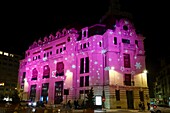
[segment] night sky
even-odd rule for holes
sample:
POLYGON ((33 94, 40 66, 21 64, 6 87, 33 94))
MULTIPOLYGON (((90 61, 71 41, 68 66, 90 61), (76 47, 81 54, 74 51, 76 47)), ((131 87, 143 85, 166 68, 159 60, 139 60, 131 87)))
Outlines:
MULTIPOLYGON (((66 25, 78 22, 88 26, 98 23, 100 19, 108 10, 109 4, 109 0, 96 0, 96 4, 91 0, 84 0, 86 1, 78 0, 63 0, 59 2, 55 1, 42 2, 21 2, 13 1, 1 3, 0 14, 0 23, 1 31, 0 29, 1 39, 0 50, 8 51, 16 54, 23 55, 30 45, 36 40, 37 41, 40 37, 42 40, 45 35, 49 35, 52 31, 53 33, 61 29, 63 29, 66 25)), ((120 6, 122 10, 129 12, 133 15, 134 22, 133 22, 138 32, 140 32, 145 37, 146 37, 145 41, 145 45, 146 57, 147 63, 156 64, 156 59, 162 56, 162 52, 166 56, 165 51, 170 48, 170 44, 168 44, 169 36, 168 37, 169 31, 169 22, 168 11, 169 7, 167 7, 168 1, 164 2, 160 1, 148 2, 148 0, 120 0, 120 6)))

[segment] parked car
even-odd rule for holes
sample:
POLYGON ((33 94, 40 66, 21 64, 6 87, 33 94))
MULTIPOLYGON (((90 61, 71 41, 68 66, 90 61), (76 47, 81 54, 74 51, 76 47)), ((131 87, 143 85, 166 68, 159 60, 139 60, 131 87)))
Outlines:
POLYGON ((170 106, 161 104, 162 105, 158 105, 152 104, 150 107, 150 112, 153 113, 170 113, 170 106))

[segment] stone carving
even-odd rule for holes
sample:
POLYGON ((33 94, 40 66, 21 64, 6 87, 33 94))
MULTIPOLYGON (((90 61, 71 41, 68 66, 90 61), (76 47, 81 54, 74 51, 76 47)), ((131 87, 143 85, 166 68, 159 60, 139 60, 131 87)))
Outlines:
POLYGON ((43 43, 41 39, 41 37, 38 41, 38 45, 42 45, 43 43))
POLYGON ((54 40, 62 37, 67 35, 69 33, 78 33, 78 31, 74 28, 69 29, 71 30, 67 30, 65 27, 61 32, 57 31, 55 35, 56 35, 55 37, 52 33, 48 36, 50 37, 46 36, 44 38, 42 42, 41 38, 37 41, 39 42, 34 41, 33 45, 30 46, 29 49, 33 49, 34 48, 42 45, 54 40))
POLYGON ((51 41, 55 39, 55 38, 52 33, 51 35, 50 33, 49 37, 49 41, 51 41))
POLYGON ((42 43, 47 43, 48 41, 48 39, 46 35, 44 38, 44 42, 42 43))
POLYGON ((61 34, 59 31, 57 32, 56 33, 56 37, 54 38, 60 38, 61 34))

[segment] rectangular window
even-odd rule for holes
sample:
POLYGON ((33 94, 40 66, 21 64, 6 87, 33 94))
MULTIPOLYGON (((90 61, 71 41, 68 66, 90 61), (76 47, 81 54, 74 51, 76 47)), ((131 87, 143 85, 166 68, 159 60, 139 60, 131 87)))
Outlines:
POLYGON ((130 68, 130 55, 128 54, 124 54, 124 67, 126 68, 130 68))
POLYGON ((60 54, 62 52, 62 48, 60 48, 60 54))
POLYGON ((89 73, 89 57, 86 57, 85 60, 86 61, 85 64, 85 73, 89 73))
POLYGON ((120 90, 115 90, 116 96, 116 101, 119 101, 120 99, 120 90))
POLYGON ((44 57, 46 57, 46 53, 44 53, 44 57))
POLYGON ((135 44, 137 45, 138 48, 138 40, 135 40, 135 44))
POLYGON ((122 39, 122 41, 123 43, 130 44, 130 40, 126 39, 122 39))
POLYGON ((114 44, 117 45, 117 37, 114 37, 114 44))
POLYGON ((80 77, 80 87, 83 87, 84 85, 84 77, 80 77))
POLYGON ((30 79, 32 80, 37 80, 37 77, 33 78, 30 79))
POLYGON ((52 51, 50 51, 50 55, 52 55, 52 51))
POLYGON ((56 54, 58 54, 58 48, 56 51, 56 54))
POLYGON ((22 81, 22 83, 24 83, 26 75, 26 72, 23 72, 22 81))
POLYGON ((86 48, 86 43, 84 43, 83 46, 83 48, 86 48))
POLYGON ((139 91, 140 102, 141 100, 143 103, 144 99, 144 92, 143 91, 139 91))
POLYGON ((85 86, 89 86, 89 76, 85 76, 85 86))
POLYGON ((81 58, 80 61, 80 74, 84 73, 84 58, 81 58))
POLYGON ((99 46, 101 47, 102 46, 102 42, 99 42, 99 46))
POLYGON ((131 86, 131 74, 125 74, 125 79, 124 84, 128 86, 131 86))
POLYGON ((85 94, 88 94, 89 92, 89 90, 85 90, 85 94))
POLYGON ((49 52, 47 52, 47 58, 49 56, 49 52))
POLYGON ((104 57, 104 62, 103 60, 104 66, 105 67, 107 67, 107 55, 104 55, 106 56, 102 56, 104 57))
POLYGON ((81 50, 82 48, 82 43, 80 46, 81 50))
POLYGON ((79 92, 80 94, 84 94, 84 90, 80 90, 79 92))
POLYGON ((84 37, 86 37, 86 31, 82 32, 84 33, 84 37))
POLYGON ((88 48, 89 46, 89 41, 88 43, 88 48))

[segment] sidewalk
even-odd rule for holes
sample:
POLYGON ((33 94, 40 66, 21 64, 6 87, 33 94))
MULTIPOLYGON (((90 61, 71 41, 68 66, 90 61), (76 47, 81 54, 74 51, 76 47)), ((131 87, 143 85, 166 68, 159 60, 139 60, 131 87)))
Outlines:
MULTIPOLYGON (((149 113, 151 112, 147 110, 143 111, 136 110, 126 109, 103 109, 101 110, 95 110, 95 112, 103 112, 101 111, 106 112, 111 112, 109 113, 116 112, 124 112, 128 111, 133 112, 145 113, 149 113)), ((84 112, 83 111, 83 109, 77 110, 79 109, 73 109, 73 112, 78 113, 84 112)))

